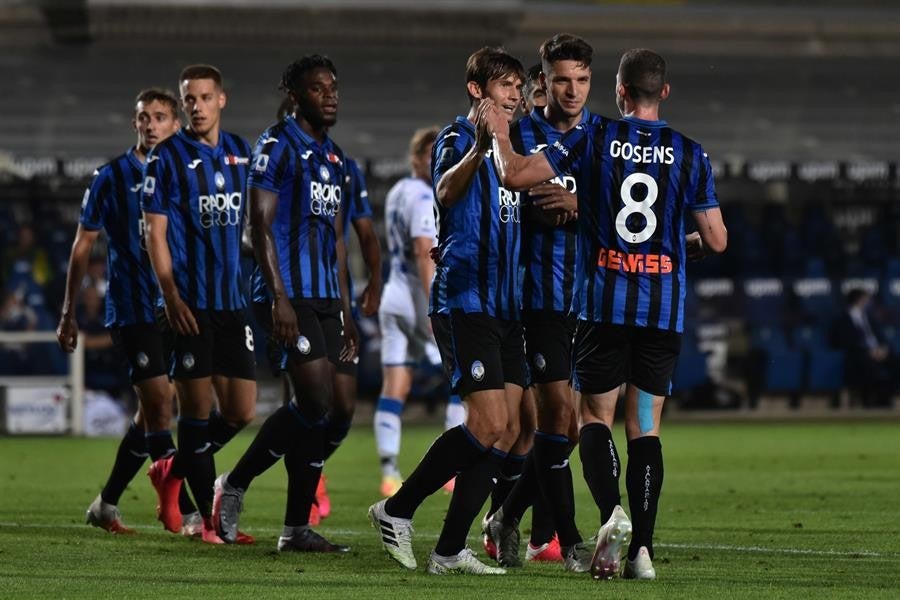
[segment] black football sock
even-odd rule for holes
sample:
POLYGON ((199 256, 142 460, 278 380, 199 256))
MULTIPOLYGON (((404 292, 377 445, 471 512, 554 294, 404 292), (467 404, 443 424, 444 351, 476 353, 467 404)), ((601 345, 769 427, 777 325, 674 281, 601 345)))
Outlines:
MULTIPOLYGON (((516 486, 522 475, 526 462, 526 455, 508 454, 505 462, 501 467, 497 482, 491 493, 491 503, 487 514, 492 514, 503 505, 510 493, 516 486)), ((528 499, 529 506, 532 499, 528 499)))
POLYGON ((534 495, 534 501, 532 505, 532 513, 530 541, 534 547, 538 547, 548 542, 553 538, 556 528, 553 513, 548 502, 539 488, 534 495))
POLYGON ((284 456, 293 444, 293 440, 305 434, 305 430, 310 428, 304 426, 304 421, 297 410, 295 405, 292 401, 280 407, 266 419, 252 442, 228 476, 228 482, 232 486, 246 491, 253 479, 268 469, 284 456))
POLYGON ((662 452, 660 438, 653 436, 637 438, 628 442, 628 462, 626 472, 626 485, 633 528, 633 535, 628 554, 630 561, 635 559, 641 546, 646 546, 652 560, 654 555, 652 541, 656 518, 659 498, 663 482, 664 473, 662 452))
POLYGON ((468 430, 463 424, 447 430, 436 439, 411 475, 406 479, 398 492, 386 501, 385 510, 389 515, 400 518, 411 519, 419 505, 429 496, 438 490, 453 477, 475 464, 488 450, 468 430))
POLYGON ((152 461, 163 459, 174 455, 177 451, 173 438, 169 429, 155 432, 146 432, 145 439, 150 457, 152 461))
POLYGON ((178 428, 178 444, 179 450, 175 458, 175 462, 178 466, 178 472, 183 473, 185 479, 190 486, 192 494, 196 501, 200 513, 205 517, 210 517, 212 512, 213 488, 215 477, 215 469, 211 449, 212 444, 209 438, 209 420, 202 419, 180 418, 178 428))
POLYGON ((325 443, 324 446, 324 460, 328 460, 340 446, 347 436, 351 426, 351 421, 343 418, 329 417, 325 427, 324 436, 325 443))
POLYGON ((539 493, 543 496, 552 514, 561 546, 569 547, 583 541, 575 523, 575 506, 572 473, 569 463, 569 459, 572 449, 570 441, 566 436, 536 431, 533 452, 535 459, 539 493))
POLYGON ((101 492, 102 501, 110 504, 117 505, 124 490, 140 469, 149 455, 146 443, 144 430, 133 421, 119 444, 113 467, 106 483, 101 492))
POLYGON ((604 423, 591 423, 581 428, 579 448, 585 480, 597 506, 600 510, 600 524, 605 523, 610 517, 615 506, 621 504, 621 496, 619 486, 619 480, 621 472, 621 465, 611 431, 604 423))
POLYGON ((303 526, 309 524, 309 515, 311 507, 314 502, 316 488, 319 481, 324 463, 325 428, 323 423, 303 431, 303 435, 297 439, 285 455, 285 465, 288 475, 288 486, 284 525, 288 527, 303 526))
POLYGON ((217 452, 243 429, 244 425, 234 426, 228 423, 218 411, 213 411, 210 416, 209 423, 209 434, 212 445, 211 449, 213 453, 217 452))
POLYGON ((187 489, 187 485, 183 484, 180 489, 179 496, 179 510, 182 515, 189 515, 199 511, 193 502, 187 489))
POLYGON ((454 556, 463 550, 469 530, 489 496, 503 464, 507 459, 506 453, 492 448, 489 452, 483 454, 483 458, 457 476, 453 493, 441 533, 435 548, 435 553, 441 556, 454 556))
POLYGON ((508 525, 518 524, 524 513, 533 503, 537 488, 537 484, 535 476, 533 455, 530 451, 526 456, 519 455, 513 461, 511 454, 501 468, 501 476, 498 480, 498 486, 504 479, 504 470, 519 468, 519 473, 515 478, 515 483, 502 504, 503 512, 503 522, 508 525))

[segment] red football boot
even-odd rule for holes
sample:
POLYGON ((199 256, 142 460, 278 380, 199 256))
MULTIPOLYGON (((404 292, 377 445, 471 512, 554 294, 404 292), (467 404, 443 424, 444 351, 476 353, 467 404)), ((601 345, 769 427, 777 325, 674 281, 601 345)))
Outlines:
POLYGON ((179 495, 183 480, 172 473, 172 466, 174 457, 170 456, 152 463, 147 473, 158 496, 157 517, 168 531, 175 533, 180 533, 183 522, 179 504, 179 495))

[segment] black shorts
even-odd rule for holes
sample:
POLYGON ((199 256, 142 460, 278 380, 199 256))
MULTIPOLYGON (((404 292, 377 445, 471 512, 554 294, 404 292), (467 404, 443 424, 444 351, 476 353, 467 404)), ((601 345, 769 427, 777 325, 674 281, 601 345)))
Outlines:
POLYGON ((253 303, 254 313, 259 323, 269 335, 268 350, 270 363, 284 371, 289 355, 294 362, 303 363, 325 357, 335 366, 338 373, 353 376, 357 375, 358 357, 350 361, 340 361, 340 354, 344 346, 342 301, 334 299, 292 299, 291 304, 295 312, 300 335, 295 346, 288 348, 281 347, 277 342, 271 339, 272 323, 270 303, 253 303))
POLYGON ((197 379, 214 375, 251 380, 256 380, 255 365, 254 340, 253 333, 244 310, 192 310, 200 331, 199 336, 174 335, 174 357, 171 374, 174 380, 197 379))
POLYGON ((671 331, 652 328, 617 325, 579 320, 577 324, 574 345, 574 362, 572 385, 577 391, 589 394, 601 394, 612 390, 624 383, 629 383, 641 390, 657 396, 664 396, 671 392, 671 380, 681 346, 681 334, 671 331))
POLYGON ((452 392, 465 396, 473 392, 495 389, 503 389, 506 382, 525 388, 527 381, 527 368, 525 361, 523 328, 520 322, 496 318, 483 313, 468 313, 454 309, 448 314, 431 316, 433 330, 452 392))
POLYGON ((124 355, 128 364, 131 383, 136 384, 145 380, 169 374, 172 356, 173 344, 173 337, 155 322, 153 323, 142 323, 112 328, 110 332, 113 341, 118 351, 124 355))
POLYGON ((575 317, 564 312, 563 311, 523 311, 522 318, 525 333, 526 351, 531 382, 541 384, 556 381, 569 381, 571 377, 572 347, 576 321, 575 317))

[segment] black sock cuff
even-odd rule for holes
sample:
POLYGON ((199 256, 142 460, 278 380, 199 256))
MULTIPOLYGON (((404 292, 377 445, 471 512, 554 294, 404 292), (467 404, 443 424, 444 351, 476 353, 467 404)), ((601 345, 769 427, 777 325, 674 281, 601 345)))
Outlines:
MULTIPOLYGON (((487 448, 472 434, 464 424, 461 424, 446 431, 448 432, 452 432, 458 429, 472 445, 481 453, 490 451, 503 452, 493 448, 487 448)), ((505 458, 506 453, 503 453, 505 458)))
POLYGON ((579 431, 579 437, 582 438, 586 434, 602 435, 604 434, 609 437, 612 437, 612 432, 606 424, 597 422, 599 423, 590 423, 581 427, 579 431))
POLYGON ((144 438, 151 460, 155 461, 175 454, 177 450, 170 430, 164 430, 155 432, 146 432, 144 438))
POLYGON ((137 456, 138 455, 148 456, 148 450, 147 441, 145 437, 145 433, 143 428, 139 427, 136 423, 132 422, 125 434, 124 438, 130 451, 137 456))
POLYGON ((521 476, 527 455, 522 455, 509 453, 505 458, 500 470, 500 475, 503 479, 510 480, 516 480, 521 476))
POLYGON ((657 450, 661 450, 661 442, 659 436, 644 436, 628 441, 628 452, 629 456, 635 455, 645 452, 657 450))
POLYGON ((299 408, 293 400, 287 403, 283 408, 287 409, 298 424, 305 429, 324 428, 327 423, 327 416, 323 416, 318 419, 314 420, 302 415, 299 408))

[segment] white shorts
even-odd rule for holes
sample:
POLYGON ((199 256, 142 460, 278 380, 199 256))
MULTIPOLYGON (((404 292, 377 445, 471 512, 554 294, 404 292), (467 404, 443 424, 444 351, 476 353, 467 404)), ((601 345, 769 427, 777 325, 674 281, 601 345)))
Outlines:
POLYGON ((437 346, 428 328, 427 318, 417 323, 407 317, 392 313, 379 311, 379 320, 381 331, 381 358, 382 366, 405 366, 414 367, 418 365, 426 358, 432 365, 441 365, 441 359, 437 346))

